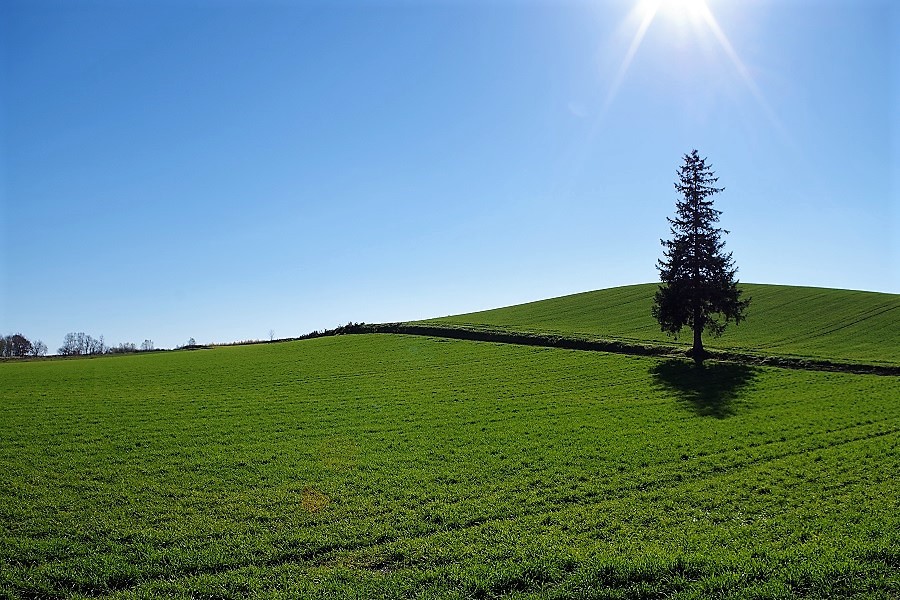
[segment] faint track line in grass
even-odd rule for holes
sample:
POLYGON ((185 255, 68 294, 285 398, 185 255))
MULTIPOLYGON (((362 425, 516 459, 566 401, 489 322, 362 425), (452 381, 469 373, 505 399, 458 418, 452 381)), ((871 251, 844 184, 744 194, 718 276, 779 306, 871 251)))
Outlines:
POLYGON ((811 340, 830 335, 839 331, 853 327, 862 323, 900 308, 896 306, 879 306, 861 314, 855 319, 836 326, 822 328, 810 331, 802 336, 789 339, 785 339, 774 341, 766 345, 769 347, 776 347, 790 341, 795 342, 800 339, 807 340, 811 340))
MULTIPOLYGON (((896 526, 893 476, 900 433, 881 433, 898 427, 897 379, 762 369, 748 401, 733 420, 718 422, 674 410, 673 397, 651 386, 645 373, 658 359, 507 345, 372 334, 261 350, 255 363, 246 361, 257 349, 170 356, 184 366, 231 357, 237 388, 219 385, 223 369, 212 369, 208 392, 201 398, 188 378, 173 380, 184 392, 170 408, 154 401, 156 387, 122 385, 137 379, 127 370, 104 395, 90 392, 50 411, 39 399, 15 392, 9 396, 0 457, 21 468, 16 480, 47 496, 35 497, 29 514, 7 503, 8 524, 21 523, 22 543, 14 546, 49 558, 54 547, 26 546, 28 532, 40 527, 76 543, 66 560, 47 570, 14 569, 9 583, 52 594, 62 593, 51 577, 69 574, 100 591, 131 582, 139 596, 226 584, 254 571, 261 596, 278 590, 284 573, 304 582, 338 568, 356 587, 369 583, 369 565, 385 565, 412 590, 422 590, 414 578, 437 564, 464 563, 468 545, 493 558, 493 544, 515 544, 515 535, 541 529, 541 516, 560 516, 546 528, 563 535, 566 555, 588 556, 601 534, 621 547, 657 516, 670 519, 660 527, 673 533, 695 515, 725 534, 734 525, 727 510, 745 511, 752 519, 739 525, 760 538, 761 572, 778 579, 782 563, 774 536, 787 525, 766 524, 777 513, 833 528, 826 537, 838 544, 839 526, 814 514, 818 501, 839 508, 836 494, 858 505, 837 514, 865 511, 858 499, 886 496, 850 535, 852 542, 870 549, 865 529, 896 526), (335 435, 372 437, 366 448, 374 458, 350 475, 324 469, 312 448, 335 435), (295 516, 302 487, 310 483, 338 500, 331 513, 295 516), (137 561, 136 569, 89 573, 96 553, 137 561), (39 488, 28 475, 64 471, 72 475, 39 488), (57 497, 85 505, 54 524, 46 518, 64 509, 57 497), (165 527, 160 536, 144 536, 129 524, 165 527), (117 497, 138 508, 145 499, 151 503, 137 512, 114 507, 117 497), (172 584, 147 578, 169 573, 187 572, 172 584), (134 462, 131 478, 117 479, 111 475, 128 468, 124 452, 134 462), (453 545, 436 564, 428 550, 453 545), (348 379, 334 376, 358 370, 365 376, 348 379), (609 516, 624 508, 627 519, 609 516), (277 388, 279 404, 268 400, 277 388), (701 500, 704 515, 691 506, 701 500)), ((483 581, 481 570, 458 566, 459 584, 483 581)), ((721 568, 737 574, 740 564, 729 558, 721 568)), ((514 562, 505 554, 497 560, 507 572, 514 562)))
MULTIPOLYGON (((287 565, 295 565, 305 568, 327 567, 338 562, 342 554, 375 550, 402 541, 424 541, 447 534, 466 531, 489 524, 517 523, 524 519, 544 519, 548 517, 559 517, 585 507, 615 503, 636 495, 666 496, 671 489, 720 478, 738 471, 820 450, 827 450, 853 443, 900 433, 900 429, 892 428, 886 431, 878 431, 831 442, 823 440, 818 444, 739 461, 722 468, 713 464, 706 465, 704 470, 693 473, 660 472, 646 480, 618 486, 613 490, 590 490, 574 500, 564 501, 560 500, 532 509, 522 509, 513 514, 477 515, 455 522, 442 522, 432 529, 415 535, 383 533, 373 538, 330 542, 319 546, 307 547, 301 542, 287 542, 284 549, 258 561, 237 561, 225 564, 185 565, 181 568, 169 568, 165 572, 149 573, 139 579, 117 580, 107 588, 83 586, 77 591, 89 597, 102 597, 112 592, 132 591, 153 583, 240 571, 249 568, 275 568, 287 565)), ((22 589, 23 597, 45 597, 42 592, 31 589, 22 589)), ((880 424, 883 420, 872 424, 854 424, 839 428, 829 433, 854 429, 862 426, 880 424)), ((653 466, 668 466, 679 461, 666 461, 653 466)), ((774 440, 771 444, 787 443, 774 440)))

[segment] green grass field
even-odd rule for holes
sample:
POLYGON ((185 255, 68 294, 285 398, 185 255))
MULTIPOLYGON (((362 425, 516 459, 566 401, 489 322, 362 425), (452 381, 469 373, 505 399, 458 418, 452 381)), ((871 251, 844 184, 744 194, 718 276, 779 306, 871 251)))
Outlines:
POLYGON ((356 335, 296 342, 90 359, 0 363, 0 597, 365 598, 709 598, 849 597, 897 598, 900 592, 900 378, 710 364, 702 371, 675 360, 394 335, 356 335))
MULTIPOLYGON (((752 299, 747 320, 738 326, 730 325, 721 339, 704 336, 704 343, 708 348, 735 349, 769 355, 796 356, 884 365, 900 365, 900 295, 895 294, 775 285, 743 284, 742 288, 752 299)), ((650 312, 657 284, 643 284, 589 292, 498 309, 430 320, 425 323, 514 331, 562 334, 658 343, 675 343, 673 339, 662 333, 650 312)), ((686 331, 680 342, 690 346, 691 334, 686 331)))

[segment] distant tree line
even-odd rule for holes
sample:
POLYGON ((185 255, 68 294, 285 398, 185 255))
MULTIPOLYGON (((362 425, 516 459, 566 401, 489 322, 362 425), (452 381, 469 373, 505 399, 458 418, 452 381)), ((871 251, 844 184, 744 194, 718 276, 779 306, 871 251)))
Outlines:
POLYGON ((58 350, 59 354, 65 356, 96 355, 107 353, 108 348, 105 343, 102 334, 98 340, 89 335, 82 332, 77 333, 69 333, 65 336, 63 345, 58 350))
POLYGON ((46 344, 39 340, 32 342, 20 333, 16 333, 2 337, 0 337, 0 357, 13 357, 44 356, 47 352, 47 348, 46 344))
POLYGON ((143 342, 139 348, 133 343, 121 343, 116 346, 107 346, 102 335, 97 339, 83 332, 72 332, 65 335, 63 346, 58 349, 58 353, 63 356, 80 356, 128 353, 142 351, 151 351, 155 349, 153 341, 148 339, 143 342))
POLYGON ((153 340, 145 339, 139 347, 134 343, 129 342, 125 343, 121 343, 116 346, 113 346, 108 349, 106 353, 112 354, 116 354, 152 351, 156 349, 153 340))

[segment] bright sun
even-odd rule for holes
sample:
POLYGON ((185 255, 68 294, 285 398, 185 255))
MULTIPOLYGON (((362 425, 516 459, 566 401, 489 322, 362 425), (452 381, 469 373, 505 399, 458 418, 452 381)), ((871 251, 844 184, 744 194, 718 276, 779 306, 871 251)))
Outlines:
POLYGON ((663 13, 667 13, 679 18, 687 18, 694 21, 704 18, 707 11, 709 10, 706 4, 705 0, 664 0, 661 4, 661 9, 663 13))
POLYGON ((719 46, 762 109, 776 128, 784 130, 747 68, 742 61, 705 0, 639 0, 630 14, 635 17, 638 24, 618 71, 611 83, 603 109, 604 113, 608 109, 616 96, 630 66, 650 26, 658 17, 679 24, 679 26, 688 25, 697 32, 705 31, 713 35, 719 46))
POLYGON ((660 16, 672 21, 696 24, 707 20, 710 13, 705 0, 643 0, 640 4, 640 11, 644 17, 651 20, 656 16, 660 16))
POLYGON ((639 23, 618 72, 611 85, 604 107, 604 111, 610 106, 650 26, 659 17, 663 17, 664 20, 677 23, 680 27, 689 24, 693 29, 705 23, 729 53, 733 60, 737 60, 728 42, 707 5, 705 0, 639 0, 631 12, 631 16, 636 17, 639 23))

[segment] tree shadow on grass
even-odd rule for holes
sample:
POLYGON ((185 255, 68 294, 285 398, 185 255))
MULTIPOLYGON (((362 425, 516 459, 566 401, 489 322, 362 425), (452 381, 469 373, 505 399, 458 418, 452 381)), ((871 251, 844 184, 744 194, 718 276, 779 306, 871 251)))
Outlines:
POLYGON ((746 365, 730 363, 710 363, 698 365, 691 361, 672 359, 660 363, 650 370, 656 384, 660 387, 675 394, 682 403, 694 410, 697 415, 714 417, 721 419, 735 415, 741 393, 757 376, 757 369, 746 365))

